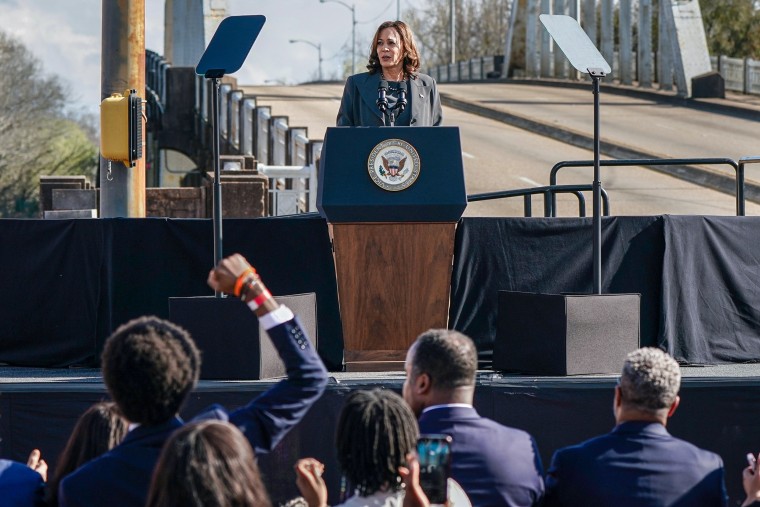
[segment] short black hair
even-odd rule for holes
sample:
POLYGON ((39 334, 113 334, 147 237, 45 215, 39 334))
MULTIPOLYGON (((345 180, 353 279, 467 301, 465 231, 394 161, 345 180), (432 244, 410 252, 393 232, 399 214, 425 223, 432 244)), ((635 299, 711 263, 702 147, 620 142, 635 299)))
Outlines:
POLYGON ((181 406, 198 381, 200 365, 200 354, 188 332, 175 324, 154 316, 136 318, 120 327, 107 339, 102 356, 103 376, 107 389, 121 412, 130 422, 148 425, 157 425, 167 421, 177 414, 181 406))
POLYGON ((464 386, 474 386, 477 369, 477 350, 472 340, 467 336, 457 331, 445 329, 430 329, 419 336, 413 345, 414 351, 412 362, 412 373, 415 377, 423 373, 430 377, 431 385, 438 389, 451 389, 464 386))
POLYGON ((372 390, 352 392, 348 397, 340 415, 336 433, 337 458, 341 469, 353 489, 357 489, 361 497, 373 494, 386 486, 395 491, 402 487, 401 479, 398 473, 398 466, 406 466, 406 455, 414 450, 418 434, 417 422, 410 408, 399 395, 391 391, 376 389, 372 390))

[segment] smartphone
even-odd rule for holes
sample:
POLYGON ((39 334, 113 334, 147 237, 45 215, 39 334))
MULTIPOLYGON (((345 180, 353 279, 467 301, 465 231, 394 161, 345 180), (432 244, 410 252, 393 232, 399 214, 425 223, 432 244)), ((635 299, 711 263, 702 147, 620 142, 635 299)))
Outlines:
POLYGON ((755 457, 752 453, 747 453, 746 457, 748 464, 753 470, 757 470, 757 461, 755 457))
POLYGON ((417 443, 417 453, 420 466, 420 485, 427 496, 431 504, 443 504, 447 502, 448 496, 447 480, 450 476, 452 438, 448 435, 438 434, 421 434, 417 443))

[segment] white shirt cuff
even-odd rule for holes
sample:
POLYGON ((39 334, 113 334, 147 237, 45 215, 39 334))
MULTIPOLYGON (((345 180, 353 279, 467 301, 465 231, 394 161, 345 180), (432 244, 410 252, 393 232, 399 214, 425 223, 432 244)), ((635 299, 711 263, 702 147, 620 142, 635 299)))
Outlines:
POLYGON ((260 317, 259 318, 259 322, 262 327, 267 330, 291 320, 295 317, 293 313, 287 306, 281 305, 276 309, 260 317))

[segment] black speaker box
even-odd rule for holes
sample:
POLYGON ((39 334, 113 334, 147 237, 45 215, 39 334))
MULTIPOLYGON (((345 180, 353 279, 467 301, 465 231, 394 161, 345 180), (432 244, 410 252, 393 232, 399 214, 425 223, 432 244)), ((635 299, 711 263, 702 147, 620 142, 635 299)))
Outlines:
POLYGON ((494 345, 493 369, 529 374, 553 376, 620 372, 626 355, 640 346, 640 294, 573 295, 528 293, 508 291, 499 291, 497 333, 494 345))
MULTIPOLYGON (((286 375, 285 368, 267 334, 260 326, 257 318, 247 305, 236 298, 209 297, 181 297, 169 298, 170 320, 187 329, 191 334, 202 355, 201 380, 258 380, 286 375)), ((314 293, 274 297, 278 302, 288 307, 299 317, 301 324, 315 349, 317 345, 316 297, 314 293)))

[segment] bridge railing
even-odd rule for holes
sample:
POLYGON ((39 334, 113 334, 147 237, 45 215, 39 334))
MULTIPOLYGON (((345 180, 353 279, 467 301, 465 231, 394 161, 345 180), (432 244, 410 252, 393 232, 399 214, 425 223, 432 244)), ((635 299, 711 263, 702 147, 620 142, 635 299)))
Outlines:
MULTIPOLYGON (((316 196, 318 163, 321 154, 322 140, 309 140, 307 127, 291 126, 288 116, 275 116, 270 106, 259 104, 257 98, 246 94, 229 81, 220 85, 220 144, 226 154, 254 156, 257 170, 269 178, 269 214, 276 215, 316 212, 316 196)), ((203 137, 210 135, 210 92, 205 79, 198 76, 196 86, 196 112, 203 137)), ((211 143, 205 138, 204 143, 211 143)))
MULTIPOLYGON (((309 139, 307 127, 293 127, 286 116, 273 116, 271 107, 258 104, 256 97, 248 95, 236 86, 236 80, 225 78, 220 85, 220 141, 221 155, 242 155, 254 158, 258 170, 269 178, 270 215, 316 212, 317 169, 323 141, 309 139)), ((167 76, 170 66, 162 56, 152 51, 146 51, 146 91, 148 106, 149 127, 160 128, 164 106, 167 102, 167 76)), ((200 76, 195 76, 195 80, 186 91, 193 90, 194 121, 190 128, 197 142, 199 160, 205 159, 203 154, 211 145, 211 83, 200 76)), ((242 166, 242 162, 229 166, 242 166)))
MULTIPOLYGON (((500 78, 504 59, 502 55, 479 57, 473 59, 435 66, 429 68, 425 71, 440 83, 476 81, 500 78)), ((760 95, 760 61, 749 58, 733 58, 723 55, 710 57, 713 70, 720 73, 725 82, 725 89, 746 94, 760 95)), ((567 75, 560 68, 554 69, 553 64, 549 74, 542 76, 557 79, 566 79, 567 75)), ((638 61, 632 52, 630 59, 633 73, 638 79, 639 72, 638 61)), ((612 79, 620 79, 618 66, 612 65, 612 79)), ((619 53, 615 50, 613 60, 617 62, 620 58, 619 53)), ((658 62, 657 53, 652 53, 652 61, 658 62)), ((669 88, 673 84, 666 84, 665 88, 669 88)), ((655 68, 654 76, 659 75, 655 68)))
POLYGON ((749 58, 733 58, 722 55, 717 57, 711 57, 711 62, 713 69, 721 74, 724 78, 726 90, 730 90, 746 94, 760 94, 760 60, 756 60, 749 58))

